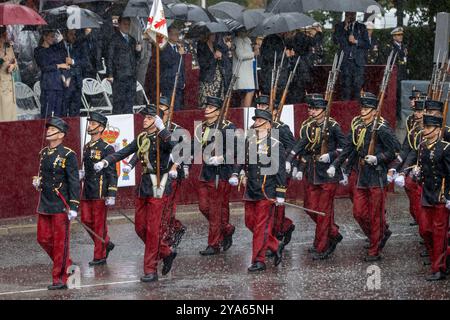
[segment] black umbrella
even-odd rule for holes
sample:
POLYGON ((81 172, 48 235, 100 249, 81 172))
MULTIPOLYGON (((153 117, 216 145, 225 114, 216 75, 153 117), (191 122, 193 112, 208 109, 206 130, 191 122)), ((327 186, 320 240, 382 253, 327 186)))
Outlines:
POLYGON ((326 1, 322 1, 322 5, 321 9, 326 11, 347 12, 372 12, 378 8, 383 13, 383 9, 375 0, 328 0, 326 1))
POLYGON ((232 19, 224 19, 226 20, 222 20, 222 21, 228 28, 230 32, 234 32, 240 29, 245 28, 243 24, 242 24, 236 20, 232 19))
POLYGON ((48 28, 63 29, 73 29, 96 28, 100 28, 103 21, 101 17, 95 13, 89 10, 80 8, 74 5, 72 6, 63 6, 56 8, 44 11, 43 14, 45 18, 48 23, 48 28))
POLYGON ((309 26, 316 22, 315 20, 304 14, 296 12, 292 12, 288 13, 279 13, 267 18, 255 28, 256 29, 252 32, 252 36, 266 36, 271 34, 275 34, 293 31, 309 26))
POLYGON ((227 1, 222 1, 212 6, 208 7, 208 11, 212 14, 217 18, 224 19, 230 19, 239 20, 242 16, 242 11, 246 8, 236 3, 227 1))
POLYGON ((196 22, 217 22, 217 20, 206 10, 199 6, 191 4, 179 3, 167 5, 174 15, 173 18, 177 20, 196 22))
POLYGON ((254 28, 263 21, 267 18, 273 15, 272 13, 265 12, 264 9, 247 9, 242 12, 242 20, 238 20, 244 25, 247 30, 254 28))
POLYGON ((268 5, 266 11, 271 13, 294 12, 306 12, 308 11, 322 9, 323 3, 326 1, 318 0, 272 0, 268 5))
POLYGON ((226 24, 220 21, 218 22, 198 22, 193 25, 190 29, 186 35, 187 38, 198 38, 205 34, 210 33, 218 33, 229 32, 229 29, 226 24))
MULTIPOLYGON (((123 17, 131 17, 144 18, 148 18, 153 4, 153 0, 130 0, 124 10, 122 14, 123 17)), ((173 14, 169 8, 167 7, 167 3, 174 3, 174 0, 162 0, 163 4, 164 12, 166 18, 173 18, 173 14)))

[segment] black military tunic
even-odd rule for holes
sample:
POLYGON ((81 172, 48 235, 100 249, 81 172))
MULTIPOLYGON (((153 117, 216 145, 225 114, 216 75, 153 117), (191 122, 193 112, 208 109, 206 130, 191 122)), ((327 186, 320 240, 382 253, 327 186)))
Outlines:
POLYGON ((396 152, 399 144, 392 130, 389 126, 386 121, 382 120, 378 125, 377 129, 377 136, 375 150, 375 155, 377 159, 377 165, 375 166, 368 164, 364 160, 368 152, 373 126, 373 122, 367 125, 361 120, 355 119, 352 121, 351 136, 351 144, 348 140, 343 151, 332 164, 337 168, 346 160, 350 160, 347 167, 357 166, 358 176, 357 183, 357 187, 361 188, 380 187, 384 187, 387 183, 387 167, 396 157, 396 152))
MULTIPOLYGON (((110 164, 123 160, 132 154, 137 153, 139 159, 143 167, 141 180, 137 190, 137 196, 141 198, 148 197, 153 197, 153 189, 152 176, 156 175, 156 159, 156 140, 158 136, 161 138, 160 143, 160 171, 161 177, 170 170, 170 156, 173 144, 170 140, 171 134, 166 128, 158 133, 156 132, 150 134, 145 132, 142 133, 128 145, 119 151, 107 156, 104 160, 105 160, 110 164)), ((170 194, 172 190, 169 180, 165 185, 164 195, 170 194)))
POLYGON ((254 135, 246 139, 246 161, 245 165, 235 165, 233 170, 236 175, 243 169, 245 169, 247 180, 246 190, 244 196, 244 200, 251 201, 265 200, 278 198, 285 198, 286 189, 285 150, 282 144, 276 139, 270 136, 266 138, 259 140, 254 135), (262 157, 268 157, 272 160, 268 163, 263 164, 262 157), (253 154, 256 154, 256 158, 253 159, 253 154), (254 164, 251 160, 256 160, 254 164), (278 151, 278 157, 275 156, 278 151))
POLYGON ((38 213, 50 214, 66 212, 66 206, 64 200, 71 210, 77 211, 79 206, 80 192, 78 165, 76 155, 74 151, 60 144, 55 148, 45 147, 40 153, 40 163, 39 176, 41 177, 40 190, 40 199, 38 207, 38 213))
MULTIPOLYGON (((302 138, 300 138, 294 146, 288 157, 287 161, 291 162, 297 154, 298 155, 307 159, 307 177, 309 182, 313 184, 336 183, 339 181, 340 176, 337 175, 331 179, 326 172, 329 167, 329 163, 323 163, 318 161, 321 154, 321 149, 322 133, 323 129, 322 125, 318 125, 316 121, 309 121, 302 131, 302 138)), ((345 137, 343 134, 339 124, 334 119, 330 118, 329 120, 327 133, 328 135, 328 147, 331 164, 338 156, 345 144, 345 137)))
POLYGON ((114 154, 114 148, 103 140, 99 138, 99 140, 85 144, 83 155, 84 171, 85 169, 84 185, 82 194, 82 198, 88 200, 102 199, 106 197, 115 197, 117 192, 117 182, 118 176, 114 164, 109 165, 107 168, 97 173, 94 169, 94 164, 100 161, 109 155, 114 154))
MULTIPOLYGON (((222 164, 218 166, 210 165, 203 163, 200 175, 200 181, 208 182, 215 181, 217 173, 220 180, 228 181, 233 171, 233 164, 222 164)), ((214 130, 216 126, 216 122, 209 124, 205 121, 204 121, 194 129, 194 138, 192 148, 192 153, 195 150, 194 143, 200 143, 202 147, 202 152, 209 146, 214 144, 215 137, 214 136, 214 130)), ((236 127, 233 123, 227 120, 221 125, 219 129, 222 134, 223 146, 222 154, 215 156, 223 156, 225 162, 227 158, 235 159, 236 153, 236 139, 233 139, 233 146, 227 146, 227 135, 234 134, 236 127)))
POLYGON ((292 132, 291 133, 290 127, 286 124, 280 121, 274 121, 272 125, 272 128, 278 130, 279 140, 282 143, 286 153, 289 153, 295 143, 295 139, 292 132))

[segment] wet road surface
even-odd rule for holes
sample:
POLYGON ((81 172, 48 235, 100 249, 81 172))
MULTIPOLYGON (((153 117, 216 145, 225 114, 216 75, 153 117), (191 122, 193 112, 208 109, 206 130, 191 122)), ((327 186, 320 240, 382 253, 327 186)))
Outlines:
MULTIPOLYGON (((156 283, 145 284, 138 281, 142 275, 144 246, 134 232, 134 226, 129 223, 109 225, 110 236, 117 247, 111 253, 107 265, 94 268, 88 267, 88 262, 92 259, 93 247, 90 239, 84 230, 78 229, 71 234, 71 257, 81 270, 81 289, 48 292, 45 287, 51 282, 51 265, 48 257, 37 243, 34 234, 0 236, 0 299, 224 299, 450 299, 450 279, 432 284, 423 279, 430 269, 424 265, 419 253, 423 250, 416 226, 409 225, 412 220, 408 212, 408 203, 403 191, 400 194, 390 194, 387 204, 389 225, 393 233, 384 250, 382 261, 371 264, 363 261, 365 238, 351 215, 351 202, 347 199, 336 199, 336 220, 344 237, 332 257, 324 261, 313 261, 307 251, 314 237, 314 224, 307 215, 291 208, 287 208, 287 215, 294 220, 296 227, 292 240, 284 252, 283 262, 277 267, 273 267, 271 259, 267 261, 267 271, 256 274, 247 274, 251 256, 251 234, 245 227, 242 209, 232 211, 231 221, 237 226, 233 245, 229 251, 213 257, 201 257, 198 252, 206 247, 207 235, 207 223, 200 213, 179 215, 179 219, 187 226, 188 230, 181 243, 171 272, 156 283), (373 264, 380 268, 380 287, 370 291, 367 286, 369 274, 367 268, 373 264)), ((370 280, 368 284, 377 284, 370 280)))

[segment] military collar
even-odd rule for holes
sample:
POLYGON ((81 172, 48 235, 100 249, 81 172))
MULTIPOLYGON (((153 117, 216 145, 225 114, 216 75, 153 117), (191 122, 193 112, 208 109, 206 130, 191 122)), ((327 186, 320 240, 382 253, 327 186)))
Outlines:
POLYGON ((93 147, 94 146, 101 140, 103 140, 101 138, 99 139, 95 140, 97 141, 89 142, 89 147, 93 147))

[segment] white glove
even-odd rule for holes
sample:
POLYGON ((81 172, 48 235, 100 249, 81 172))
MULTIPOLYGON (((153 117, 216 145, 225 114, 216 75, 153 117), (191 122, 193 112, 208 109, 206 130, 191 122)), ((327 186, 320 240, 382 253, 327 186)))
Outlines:
POLYGON ((395 185, 397 185, 399 187, 404 187, 405 185, 405 176, 402 174, 395 176, 395 185))
POLYGON ((348 175, 344 173, 343 174, 343 179, 339 181, 339 185, 340 184, 344 186, 347 186, 349 181, 348 180, 348 175))
POLYGON ((235 175, 234 175, 230 177, 228 182, 230 182, 228 183, 232 186, 238 186, 239 181, 237 176, 235 175))
POLYGON ((223 156, 215 156, 211 157, 208 161, 208 164, 214 166, 218 166, 222 164, 224 159, 223 156))
POLYGON ((396 169, 390 169, 388 170, 387 179, 388 183, 390 183, 396 179, 398 175, 396 171, 396 169))
POLYGON ((108 162, 105 160, 101 160, 103 161, 100 161, 94 164, 94 169, 96 172, 100 172, 100 171, 108 166, 108 162))
POLYGON ((412 176, 416 177, 416 178, 420 176, 421 170, 420 172, 420 167, 418 166, 414 166, 414 167, 411 171, 412 176))
POLYGON ((335 176, 336 172, 336 168, 332 165, 326 170, 328 171, 326 171, 329 177, 332 178, 335 176))
POLYGON ((367 155, 364 160, 367 161, 365 162, 371 165, 377 165, 377 160, 376 156, 371 155, 367 155))
POLYGON ((80 181, 84 179, 85 177, 85 170, 79 170, 79 179, 80 181))
POLYGON ((285 200, 284 198, 277 197, 276 200, 276 206, 282 206, 284 204, 285 200))
POLYGON ((285 167, 287 175, 288 174, 290 174, 292 169, 291 164, 289 161, 286 161, 285 167))
POLYGON ((297 168, 294 168, 293 172, 292 176, 293 174, 293 179, 297 181, 301 181, 303 178, 303 173, 302 171, 298 171, 297 168))
POLYGON ((184 164, 183 169, 185 178, 186 180, 189 176, 189 166, 185 165, 184 164))
POLYGON ((78 214, 77 215, 77 211, 71 210, 70 210, 68 214, 68 217, 69 221, 70 221, 76 218, 78 214))
POLYGON ((122 167, 122 172, 126 174, 130 173, 132 171, 132 167, 131 166, 127 164, 128 165, 124 165, 123 169, 122 167))
POLYGON ((39 191, 39 189, 41 182, 41 178, 37 176, 33 177, 32 185, 33 185, 35 189, 39 191))
POLYGON ((450 210, 450 200, 447 200, 446 203, 445 207, 449 210, 450 210))
POLYGON ((165 126, 162 120, 159 116, 155 116, 155 122, 154 122, 156 127, 159 131, 163 131, 161 130, 165 129, 165 126))
POLYGON ((115 204, 115 197, 107 197, 105 201, 105 205, 108 206, 114 206, 115 204))
POLYGON ((173 180, 177 179, 178 175, 178 174, 177 170, 170 170, 169 173, 169 177, 173 180))
POLYGON ((326 163, 330 163, 331 160, 329 155, 330 154, 326 153, 322 155, 321 155, 319 159, 319 162, 326 163))

